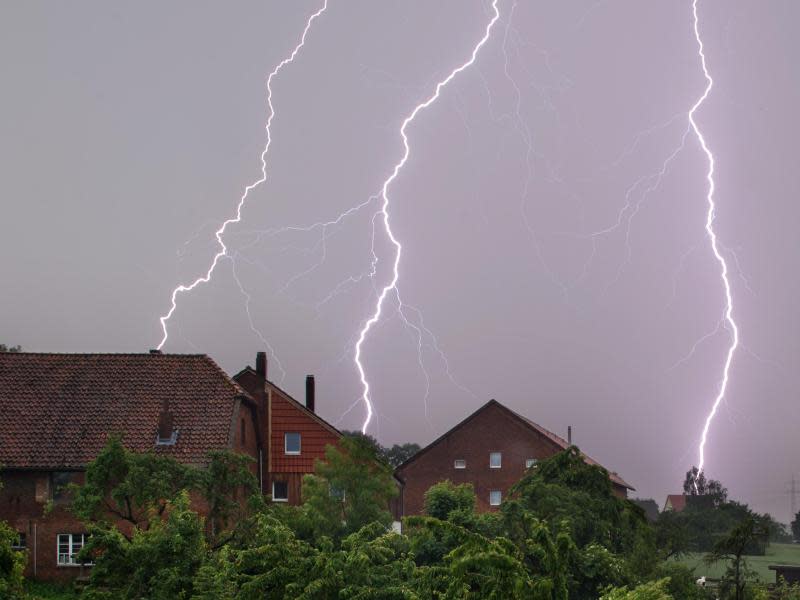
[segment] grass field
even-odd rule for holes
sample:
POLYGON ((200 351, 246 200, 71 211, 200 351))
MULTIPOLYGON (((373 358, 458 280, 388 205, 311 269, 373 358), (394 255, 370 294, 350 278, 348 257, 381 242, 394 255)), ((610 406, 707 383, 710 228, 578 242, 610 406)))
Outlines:
MULTIPOLYGON (((783 564, 800 565, 800 544, 783 544, 773 543, 767 548, 765 556, 750 556, 746 557, 749 568, 757 572, 760 581, 770 583, 775 582, 775 572, 768 569, 769 564, 783 564)), ((726 565, 722 562, 706 566, 703 562, 703 554, 689 554, 676 561, 694 569, 698 577, 704 575, 710 578, 719 578, 724 573, 726 565)))

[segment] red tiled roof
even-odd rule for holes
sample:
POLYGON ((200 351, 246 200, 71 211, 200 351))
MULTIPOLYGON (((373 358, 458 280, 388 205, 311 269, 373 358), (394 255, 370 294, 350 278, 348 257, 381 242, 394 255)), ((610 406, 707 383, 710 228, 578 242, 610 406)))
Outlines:
POLYGON ((249 396, 206 355, 157 354, 68 354, 0 353, 0 465, 9 468, 81 468, 96 456, 105 443, 109 433, 121 433, 125 447, 138 451, 155 450, 187 463, 203 463, 208 450, 229 448, 231 427, 236 400, 249 396), (171 446, 155 446, 159 415, 166 400, 174 417, 174 425, 178 432, 176 443, 171 446))
POLYGON ((676 512, 680 512, 685 509, 686 505, 686 494, 669 494, 665 502, 664 509, 665 510, 673 509, 676 512))

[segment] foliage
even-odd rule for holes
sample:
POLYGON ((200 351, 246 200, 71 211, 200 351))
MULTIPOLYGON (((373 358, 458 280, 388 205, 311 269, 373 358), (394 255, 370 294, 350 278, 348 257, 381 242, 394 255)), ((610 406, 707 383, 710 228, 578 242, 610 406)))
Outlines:
POLYGON ((476 499, 472 484, 453 485, 448 479, 434 485, 425 492, 424 499, 424 505, 425 513, 440 520, 447 520, 451 512, 456 511, 474 512, 476 499))
POLYGON ((89 541, 79 554, 79 560, 92 561, 96 563, 91 572, 90 584, 85 594, 90 598, 146 598, 154 600, 167 600, 191 597, 194 577, 206 558, 208 549, 205 539, 203 519, 190 509, 188 492, 184 491, 165 506, 165 519, 158 515, 153 516, 147 528, 134 528, 130 542, 116 530, 96 526, 91 528, 89 541))
POLYGON ((162 515, 171 501, 175 499, 182 490, 190 488, 193 483, 193 473, 191 468, 179 463, 172 458, 151 453, 135 453, 125 448, 120 437, 111 435, 106 445, 96 458, 87 467, 84 486, 73 486, 72 512, 79 518, 88 522, 95 522, 119 519, 133 526, 146 528, 155 516, 162 515))
POLYGON ((668 591, 669 578, 665 578, 643 584, 631 590, 626 587, 613 589, 606 592, 601 598, 601 600, 672 600, 673 596, 668 591))
POLYGON ((707 506, 717 507, 727 501, 728 492, 719 481, 710 479, 707 480, 704 472, 699 471, 698 467, 693 466, 686 474, 683 486, 684 493, 692 499, 696 503, 700 503, 707 506))
POLYGON ((22 351, 22 349, 20 345, 13 346, 9 346, 5 344, 0 344, 0 353, 4 352, 13 353, 18 353, 22 351))
POLYGON ((302 514, 312 537, 318 539, 324 536, 339 540, 356 531, 368 523, 377 522, 388 528, 392 521, 392 516, 388 509, 390 501, 398 492, 390 467, 376 458, 374 447, 360 439, 343 437, 340 445, 341 449, 331 446, 326 447, 325 461, 316 461, 314 474, 305 476, 303 482, 303 504, 302 514))
POLYGON ((374 449, 375 453, 378 458, 392 467, 395 468, 416 454, 420 449, 419 444, 413 443, 396 444, 390 447, 384 447, 372 436, 359 431, 343 431, 344 437, 354 438, 360 440, 369 445, 374 449))
POLYGON ((791 523, 791 529, 794 541, 800 543, 800 511, 794 515, 794 519, 791 523))
POLYGON ((0 520, 0 598, 6 598, 10 600, 23 597, 23 573, 27 560, 27 554, 11 548, 18 536, 17 532, 0 520))
POLYGON ((719 540, 706 558, 706 562, 728 561, 729 565, 721 585, 723 593, 731 593, 735 600, 745 600, 744 592, 747 580, 751 574, 748 569, 746 560, 744 556, 747 550, 755 543, 767 539, 768 533, 761 521, 749 514, 725 536, 719 540))

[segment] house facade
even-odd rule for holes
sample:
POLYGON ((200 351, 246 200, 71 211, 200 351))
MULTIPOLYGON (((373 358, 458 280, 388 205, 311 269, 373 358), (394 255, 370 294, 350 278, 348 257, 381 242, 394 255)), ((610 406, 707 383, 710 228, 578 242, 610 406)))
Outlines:
POLYGON ((259 352, 255 369, 248 367, 231 379, 206 355, 163 354, 154 350, 146 354, 68 354, 0 353, 0 520, 8 522, 19 534, 17 548, 28 553, 27 577, 64 581, 86 573, 87 567, 78 564, 75 557, 86 541, 86 527, 67 510, 70 500, 66 485, 83 483, 86 466, 96 457, 112 434, 121 435, 124 446, 136 452, 150 452, 170 456, 185 464, 204 466, 211 450, 230 450, 252 457, 252 473, 258 478, 262 492, 277 502, 299 503, 302 476, 313 471, 314 459, 323 457, 325 444, 335 444, 342 435, 314 413, 314 377, 307 379, 307 408, 266 379, 266 356, 259 352))
MULTIPOLYGON (((491 400, 397 468, 395 475, 402 483, 400 503, 403 516, 421 514, 424 509, 424 493, 434 484, 447 479, 456 484, 471 483, 475 489, 478 511, 496 510, 512 486, 538 461, 552 456, 570 446, 567 441, 506 407, 495 400, 491 400)), ((615 473, 609 473, 614 492, 621 497, 627 497, 627 491, 634 489, 615 473)), ((594 460, 584 455, 585 462, 597 464, 594 460)))
POLYGON ((307 375, 305 383, 305 404, 300 403, 268 379, 266 354, 258 352, 255 368, 247 367, 234 376, 234 380, 257 400, 263 411, 263 437, 270 442, 263 466, 263 491, 270 496, 273 502, 283 502, 293 505, 301 504, 301 489, 303 476, 313 472, 315 460, 324 460, 326 445, 337 445, 343 435, 316 413, 315 381, 313 375, 307 375))

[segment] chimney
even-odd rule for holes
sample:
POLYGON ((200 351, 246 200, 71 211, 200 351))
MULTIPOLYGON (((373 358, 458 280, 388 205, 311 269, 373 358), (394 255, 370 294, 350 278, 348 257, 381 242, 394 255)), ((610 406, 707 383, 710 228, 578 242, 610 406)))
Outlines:
POLYGON ((163 443, 172 439, 174 430, 174 419, 173 415, 169 410, 169 403, 165 400, 162 406, 162 410, 159 416, 158 429, 158 441, 163 443))
POLYGON ((267 378, 267 361, 266 352, 257 352, 256 361, 256 373, 260 376, 266 380, 267 378))
POLYGON ((569 445, 572 445, 572 428, 570 424, 568 427, 567 437, 568 435, 568 440, 567 440, 569 445))
POLYGON ((307 375, 306 380, 306 406, 310 411, 315 412, 315 380, 314 375, 307 375))

